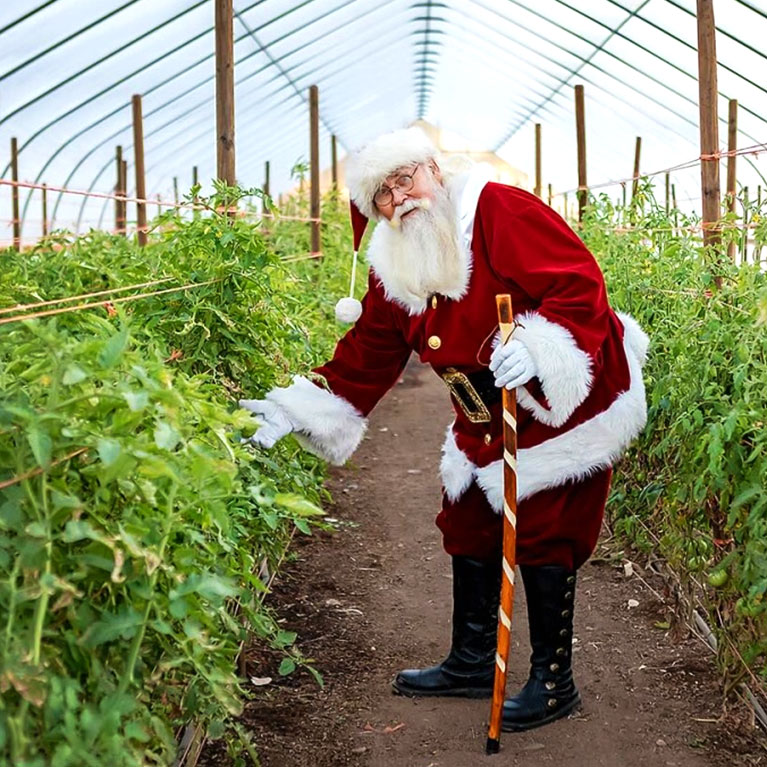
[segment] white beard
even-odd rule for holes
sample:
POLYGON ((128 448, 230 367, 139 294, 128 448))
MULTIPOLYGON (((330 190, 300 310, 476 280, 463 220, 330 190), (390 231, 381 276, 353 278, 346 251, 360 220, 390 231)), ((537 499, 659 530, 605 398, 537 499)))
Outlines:
POLYGON ((383 282, 388 297, 401 302, 413 315, 425 309, 427 296, 438 293, 454 299, 462 297, 468 285, 470 264, 458 236, 456 213, 447 191, 441 184, 434 183, 433 202, 425 198, 408 200, 399 206, 391 222, 383 222, 376 228, 369 252, 369 260, 383 282), (409 216, 402 216, 412 210, 409 216))

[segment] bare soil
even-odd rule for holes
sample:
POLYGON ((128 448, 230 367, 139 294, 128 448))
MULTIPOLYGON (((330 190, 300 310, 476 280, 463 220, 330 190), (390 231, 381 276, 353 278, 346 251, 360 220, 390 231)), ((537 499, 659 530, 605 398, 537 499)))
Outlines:
MULTIPOLYGON (((736 767, 767 764, 767 741, 744 705, 736 701, 725 705, 708 649, 696 637, 674 642, 667 624, 667 607, 645 584, 654 585, 650 574, 626 575, 622 553, 606 535, 591 562, 581 570, 576 600, 574 670, 583 700, 583 709, 569 718, 526 733, 503 735, 500 755, 484 756, 489 700, 409 699, 393 695, 389 684, 398 669, 441 661, 449 646, 451 600, 450 565, 433 522, 441 498, 438 474, 439 447, 452 413, 444 386, 429 369, 412 363, 401 381, 373 414, 366 440, 350 465, 334 472, 328 485, 336 502, 330 513, 338 521, 338 530, 296 540, 295 558, 281 574, 269 599, 285 628, 299 632, 298 644, 325 678, 322 690, 305 669, 285 678, 276 673, 281 657, 277 652, 252 648, 246 656, 248 677, 272 677, 272 684, 252 688, 242 721, 257 742, 263 767, 463 767, 479 764, 580 767, 736 767)), ((509 677, 510 693, 526 680, 529 654, 523 592, 518 589, 509 677)), ((232 763, 221 744, 210 743, 202 754, 201 765, 223 767, 232 763)))

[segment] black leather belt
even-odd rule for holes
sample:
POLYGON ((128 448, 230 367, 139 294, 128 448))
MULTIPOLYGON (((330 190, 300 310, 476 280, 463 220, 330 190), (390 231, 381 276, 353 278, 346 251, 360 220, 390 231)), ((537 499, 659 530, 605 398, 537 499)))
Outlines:
POLYGON ((490 423, 491 417, 489 409, 502 399, 502 389, 495 386, 493 373, 487 369, 468 374, 461 373, 452 368, 448 368, 442 376, 452 395, 468 419, 474 423, 490 423))

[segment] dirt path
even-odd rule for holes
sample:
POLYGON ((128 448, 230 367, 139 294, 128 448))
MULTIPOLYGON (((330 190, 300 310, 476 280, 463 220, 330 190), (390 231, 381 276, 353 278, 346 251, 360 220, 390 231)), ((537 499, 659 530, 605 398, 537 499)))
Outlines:
MULTIPOLYGON (((581 570, 576 605, 574 666, 584 703, 580 714, 528 733, 504 735, 500 756, 483 756, 489 702, 440 699, 413 700, 391 695, 390 682, 397 669, 439 661, 448 649, 450 607, 450 567, 433 520, 439 501, 438 450, 451 415, 445 387, 428 369, 411 364, 403 380, 373 414, 369 434, 350 467, 335 472, 330 483, 340 531, 302 539, 297 546, 298 557, 279 580, 271 602, 283 618, 285 628, 297 631, 301 648, 325 677, 322 691, 305 671, 254 690, 243 719, 260 748, 263 767, 466 767, 477 764, 574 767, 731 767, 767 764, 766 741, 737 706, 723 718, 720 692, 705 648, 696 638, 674 644, 664 629, 664 607, 637 578, 627 577, 610 541, 601 545, 593 561, 581 570)), ((526 679, 529 650, 522 598, 516 603, 509 690, 515 689, 526 679)), ((250 653, 248 674, 277 679, 278 654, 250 653)), ((232 764, 216 744, 205 751, 203 765, 232 764)))

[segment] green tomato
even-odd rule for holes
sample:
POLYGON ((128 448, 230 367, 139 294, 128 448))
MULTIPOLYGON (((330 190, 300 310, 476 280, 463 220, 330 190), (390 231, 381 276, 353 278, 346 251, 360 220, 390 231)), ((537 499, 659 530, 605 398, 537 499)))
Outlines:
POLYGON ((727 583, 729 576, 727 569, 717 569, 719 570, 714 570, 708 574, 708 583, 715 588, 721 588, 727 583))

